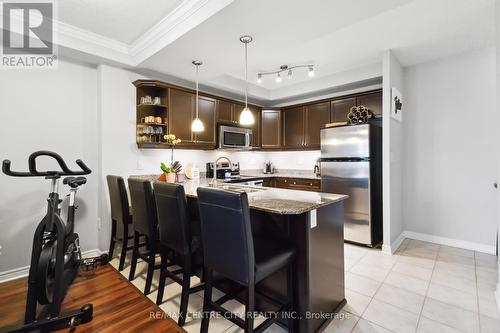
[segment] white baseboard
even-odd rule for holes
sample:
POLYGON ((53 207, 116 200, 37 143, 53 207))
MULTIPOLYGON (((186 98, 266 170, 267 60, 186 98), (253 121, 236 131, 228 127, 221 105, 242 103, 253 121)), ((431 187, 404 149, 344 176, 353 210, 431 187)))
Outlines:
POLYGON ((407 238, 429 242, 448 246, 471 250, 488 254, 496 255, 496 249, 494 245, 489 245, 461 240, 454 239, 432 235, 421 233, 409 231, 404 231, 403 233, 405 238, 407 238))
MULTIPOLYGON (((30 265, 2 272, 0 272, 0 283, 6 282, 15 279, 27 276, 29 273, 29 271, 30 265)), ((82 256, 87 257, 89 257, 98 256, 102 254, 107 253, 107 251, 102 251, 98 249, 92 249, 94 250, 90 250, 83 252, 82 251, 82 256)))
POLYGON ((405 232, 403 231, 392 244, 388 245, 384 244, 382 246, 382 251, 383 253, 391 255, 395 253, 397 249, 398 249, 405 238, 405 232))
MULTIPOLYGON (((409 231, 403 231, 393 243, 389 245, 385 244, 382 245, 382 252, 390 255, 394 254, 401 244, 404 239, 406 238, 424 241, 433 243, 443 245, 465 249, 484 253, 494 255, 496 255, 496 249, 494 245, 489 245, 460 240, 443 237, 421 233, 409 231)), ((500 288, 498 292, 500 295, 500 288)))

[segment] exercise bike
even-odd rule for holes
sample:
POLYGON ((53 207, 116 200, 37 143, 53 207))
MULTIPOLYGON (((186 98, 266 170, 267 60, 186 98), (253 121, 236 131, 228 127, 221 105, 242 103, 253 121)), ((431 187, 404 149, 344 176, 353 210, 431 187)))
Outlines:
POLYGON ((98 264, 104 264, 108 262, 107 255, 83 259, 80 248, 78 234, 74 233, 75 199, 79 187, 85 184, 87 180, 84 176, 90 174, 91 170, 80 160, 75 161, 81 170, 77 171, 70 170, 61 156, 51 151, 37 151, 30 155, 28 161, 29 172, 19 172, 11 170, 11 163, 8 159, 3 161, 2 170, 5 175, 16 177, 43 177, 51 181, 51 188, 47 200, 47 212, 37 227, 33 239, 31 262, 29 273, 27 299, 25 311, 24 324, 8 332, 49 332, 54 330, 74 327, 92 320, 93 309, 91 304, 86 304, 79 310, 67 313, 61 314, 61 306, 68 288, 81 268, 88 270, 95 270, 98 264), (66 224, 61 217, 61 205, 62 201, 59 197, 59 181, 63 176, 63 184, 69 186, 69 201, 66 224), (38 171, 36 159, 41 156, 51 157, 58 163, 60 170, 56 171, 38 171))

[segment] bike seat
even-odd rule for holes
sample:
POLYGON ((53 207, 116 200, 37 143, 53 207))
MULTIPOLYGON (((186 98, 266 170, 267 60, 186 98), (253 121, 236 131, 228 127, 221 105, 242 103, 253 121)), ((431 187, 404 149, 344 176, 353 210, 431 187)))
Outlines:
POLYGON ((84 177, 67 177, 63 179, 63 184, 68 185, 73 188, 76 188, 86 183, 87 181, 88 180, 84 177))

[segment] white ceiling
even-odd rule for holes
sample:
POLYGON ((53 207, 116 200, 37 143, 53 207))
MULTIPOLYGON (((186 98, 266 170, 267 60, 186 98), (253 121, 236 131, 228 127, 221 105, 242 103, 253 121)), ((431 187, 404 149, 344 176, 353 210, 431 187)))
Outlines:
MULTIPOLYGON (((191 62, 194 58, 205 62, 200 69, 200 81, 202 85, 231 93, 241 94, 244 88, 244 49, 238 38, 244 34, 251 34, 255 39, 249 46, 249 91, 251 96, 262 101, 279 101, 381 76, 381 59, 384 51, 391 49, 404 67, 488 46, 495 44, 494 0, 238 0, 161 0, 142 2, 131 0, 67 0, 59 2, 59 20, 82 29, 88 30, 107 39, 91 38, 60 38, 68 49, 81 49, 83 54, 89 54, 131 67, 143 72, 161 73, 189 81, 195 81, 195 71, 191 62), (295 72, 292 81, 283 76, 283 82, 279 84, 269 77, 260 85, 256 83, 256 72, 273 70, 284 64, 292 65, 312 62, 316 67, 316 76, 309 78, 305 70, 295 72), (110 43, 109 38, 114 39, 118 44, 110 43)), ((65 29, 62 37, 73 34, 71 29, 65 29)))
POLYGON ((58 20, 79 28, 125 43, 130 44, 170 13, 183 1, 181 0, 150 0, 146 1, 122 0, 65 0, 57 2, 58 6, 58 20))

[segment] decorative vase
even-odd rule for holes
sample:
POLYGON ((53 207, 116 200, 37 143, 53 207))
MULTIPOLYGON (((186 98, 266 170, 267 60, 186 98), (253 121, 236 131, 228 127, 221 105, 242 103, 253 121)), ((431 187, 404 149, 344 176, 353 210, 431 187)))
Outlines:
POLYGON ((172 172, 173 173, 167 173, 166 176, 166 182, 171 183, 175 183, 176 181, 176 174, 172 172))
POLYGON ((159 176, 158 181, 165 182, 166 182, 167 178, 165 173, 163 173, 159 176))

